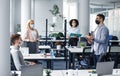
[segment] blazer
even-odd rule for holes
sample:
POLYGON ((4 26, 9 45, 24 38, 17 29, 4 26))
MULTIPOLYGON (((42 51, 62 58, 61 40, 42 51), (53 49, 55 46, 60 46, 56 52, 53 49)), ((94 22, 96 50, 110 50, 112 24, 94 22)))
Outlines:
POLYGON ((96 27, 98 28, 96 34, 96 36, 94 36, 93 44, 91 46, 91 50, 93 53, 93 50, 95 55, 99 55, 103 53, 106 53, 107 52, 107 48, 109 39, 109 31, 107 27, 103 24, 103 25, 96 27), (95 48, 98 50, 94 51, 94 47, 95 46, 95 48), (96 42, 97 45, 94 45, 94 42, 96 42))

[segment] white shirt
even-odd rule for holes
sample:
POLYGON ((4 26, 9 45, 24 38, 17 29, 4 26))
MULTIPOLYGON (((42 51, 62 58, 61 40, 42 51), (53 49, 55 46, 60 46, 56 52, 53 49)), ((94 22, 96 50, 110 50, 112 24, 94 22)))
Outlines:
MULTIPOLYGON (((94 36, 96 39, 98 29, 100 28, 98 27, 97 27, 94 32, 94 36)), ((96 46, 98 46, 98 43, 94 42, 94 51, 98 51, 97 50, 96 46)))
POLYGON ((25 65, 22 54, 19 54, 22 52, 20 52, 18 47, 14 46, 9 47, 11 48, 10 52, 12 56, 14 64, 17 70, 21 70, 21 66, 25 65))
POLYGON ((80 30, 79 27, 74 27, 76 28, 70 27, 68 30, 68 35, 70 36, 71 33, 78 34, 80 34, 80 30))

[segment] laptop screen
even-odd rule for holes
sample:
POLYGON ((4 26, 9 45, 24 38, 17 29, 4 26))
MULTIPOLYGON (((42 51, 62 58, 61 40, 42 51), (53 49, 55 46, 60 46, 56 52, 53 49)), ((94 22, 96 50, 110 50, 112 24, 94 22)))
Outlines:
POLYGON ((96 73, 97 71, 98 76, 103 75, 113 74, 112 73, 114 65, 114 61, 109 61, 111 62, 97 62, 96 73))

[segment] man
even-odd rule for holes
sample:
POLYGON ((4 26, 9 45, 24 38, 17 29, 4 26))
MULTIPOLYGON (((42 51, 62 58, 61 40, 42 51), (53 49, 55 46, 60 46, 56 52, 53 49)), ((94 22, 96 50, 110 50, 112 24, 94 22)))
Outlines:
POLYGON ((103 14, 99 14, 96 16, 96 20, 95 21, 97 25, 98 25, 93 34, 94 35, 88 35, 86 36, 88 40, 88 43, 92 44, 91 49, 92 53, 93 51, 94 57, 94 64, 96 68, 96 63, 99 61, 103 61, 107 51, 108 42, 109 38, 108 39, 109 35, 109 30, 108 29, 104 24, 105 16, 103 14))

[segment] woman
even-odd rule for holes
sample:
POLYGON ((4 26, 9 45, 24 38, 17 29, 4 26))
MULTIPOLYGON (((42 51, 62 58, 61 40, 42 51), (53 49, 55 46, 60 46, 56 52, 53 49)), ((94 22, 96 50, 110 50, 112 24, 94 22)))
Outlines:
POLYGON ((32 19, 28 20, 27 25, 27 30, 25 34, 24 40, 27 41, 27 47, 29 47, 29 53, 36 53, 37 51, 37 47, 38 49, 37 43, 39 39, 38 33, 37 29, 34 28, 34 20, 30 20, 32 19))
MULTIPOLYGON (((17 70, 21 70, 21 66, 23 66, 27 65, 24 61, 23 56, 20 50, 19 50, 21 42, 22 42, 21 36, 18 34, 13 34, 11 37, 11 42, 12 46, 9 48, 11 48, 10 52, 11 52, 12 57, 15 67, 17 70)), ((27 62, 28 64, 32 65, 36 64, 33 62, 27 62)))
POLYGON ((68 31, 69 45, 72 46, 77 46, 77 43, 79 39, 78 38, 77 34, 80 34, 80 31, 78 27, 79 23, 77 19, 71 19, 69 23, 70 25, 70 27, 68 31))

